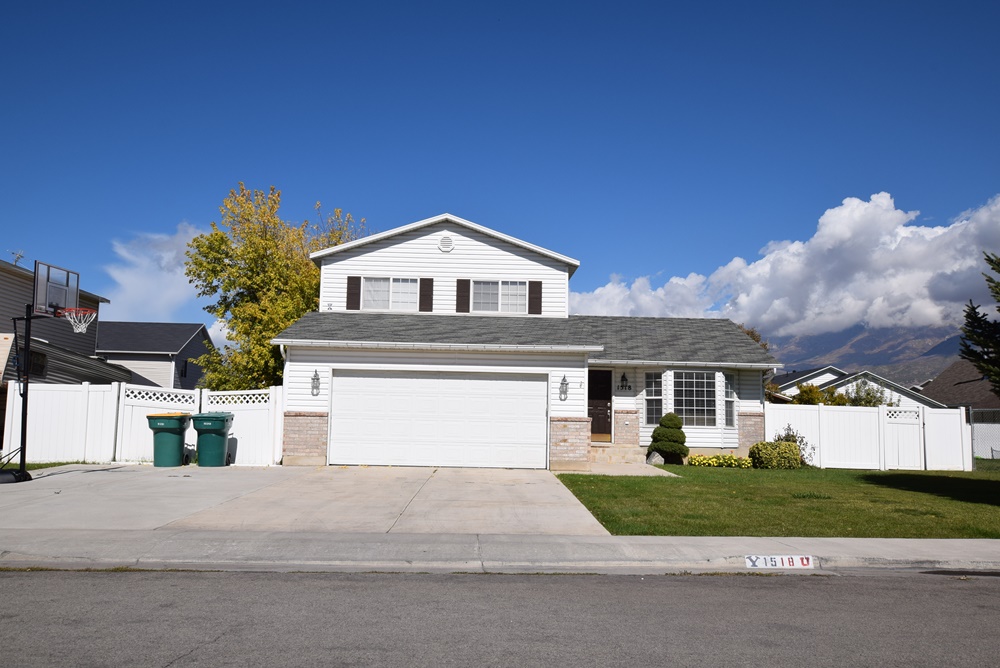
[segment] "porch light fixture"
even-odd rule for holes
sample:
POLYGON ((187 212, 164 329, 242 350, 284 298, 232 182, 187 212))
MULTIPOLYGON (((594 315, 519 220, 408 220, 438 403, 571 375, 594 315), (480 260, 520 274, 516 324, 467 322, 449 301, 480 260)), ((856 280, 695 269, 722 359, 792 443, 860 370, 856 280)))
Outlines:
POLYGON ((569 384, 565 373, 559 385, 559 397, 561 401, 566 401, 568 397, 569 384))
POLYGON ((627 391, 632 389, 628 382, 627 375, 623 373, 620 379, 620 383, 617 390, 627 391))
POLYGON ((311 381, 311 392, 312 396, 318 396, 320 393, 320 378, 317 368, 312 376, 311 381))

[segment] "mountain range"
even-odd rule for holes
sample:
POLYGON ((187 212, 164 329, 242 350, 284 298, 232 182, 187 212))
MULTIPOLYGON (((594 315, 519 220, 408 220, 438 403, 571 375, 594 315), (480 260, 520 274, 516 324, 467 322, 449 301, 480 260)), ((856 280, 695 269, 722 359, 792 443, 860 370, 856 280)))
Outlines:
POLYGON ((958 359, 960 332, 956 327, 923 327, 867 328, 862 325, 856 325, 841 332, 787 337, 766 337, 772 355, 785 365, 779 373, 803 370, 831 365, 848 372, 867 370, 905 387, 920 384, 934 377, 958 359))

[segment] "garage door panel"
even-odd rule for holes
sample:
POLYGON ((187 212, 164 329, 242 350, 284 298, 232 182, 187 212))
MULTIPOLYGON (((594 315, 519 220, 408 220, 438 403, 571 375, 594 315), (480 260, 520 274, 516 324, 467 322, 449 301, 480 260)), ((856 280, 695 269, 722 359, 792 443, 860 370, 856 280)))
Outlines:
POLYGON ((334 371, 330 429, 330 463, 337 464, 412 465, 545 468, 547 448, 547 375, 409 372, 334 371))

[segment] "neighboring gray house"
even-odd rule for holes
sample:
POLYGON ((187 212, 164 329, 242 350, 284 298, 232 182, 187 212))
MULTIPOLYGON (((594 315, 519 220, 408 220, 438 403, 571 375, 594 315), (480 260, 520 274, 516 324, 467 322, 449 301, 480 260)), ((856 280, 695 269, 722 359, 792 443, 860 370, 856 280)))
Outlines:
POLYGON ((190 361, 209 351, 213 346, 206 327, 198 323, 160 323, 107 321, 100 324, 97 346, 98 353, 110 361, 128 368, 132 373, 132 383, 179 389, 194 389, 202 375, 202 368, 190 361))
POLYGON ((922 392, 925 396, 950 407, 967 407, 977 409, 1000 409, 1000 397, 993 393, 988 379, 970 362, 960 358, 931 381, 923 385, 922 392))
POLYGON ((273 340, 285 353, 285 464, 349 464, 581 469, 600 461, 643 461, 653 428, 665 411, 681 414, 691 452, 742 452, 763 437, 763 374, 781 365, 729 320, 569 316, 569 279, 580 263, 575 260, 462 219, 445 214, 312 254, 321 271, 320 310, 303 317, 273 340))
MULTIPOLYGON (((93 322, 84 334, 73 333, 70 323, 62 318, 41 317, 32 320, 31 367, 31 383, 62 384, 127 382, 132 377, 128 370, 97 357, 95 351, 99 321, 93 322)), ((0 260, 0 383, 0 420, 5 419, 5 408, 9 382, 16 379, 13 318, 25 316, 25 304, 32 304, 34 291, 34 271, 0 260)), ((78 306, 98 310, 101 304, 110 302, 105 298, 80 289, 78 306)), ((18 344, 23 351, 24 321, 18 323, 18 344)))

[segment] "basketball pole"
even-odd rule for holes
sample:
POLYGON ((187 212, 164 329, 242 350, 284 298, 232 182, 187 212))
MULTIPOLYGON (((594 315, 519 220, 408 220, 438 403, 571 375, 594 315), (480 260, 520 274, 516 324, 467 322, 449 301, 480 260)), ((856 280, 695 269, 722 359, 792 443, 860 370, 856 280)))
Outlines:
MULTIPOLYGON (((26 468, 26 455, 28 416, 28 399, 30 383, 30 356, 31 334, 31 320, 39 316, 33 314, 32 304, 26 304, 25 309, 25 337, 23 358, 18 354, 18 362, 21 372, 21 422, 20 445, 20 465, 17 471, 0 470, 0 483, 13 483, 33 480, 26 468)), ((23 318, 13 318, 15 328, 18 320, 23 318)))

